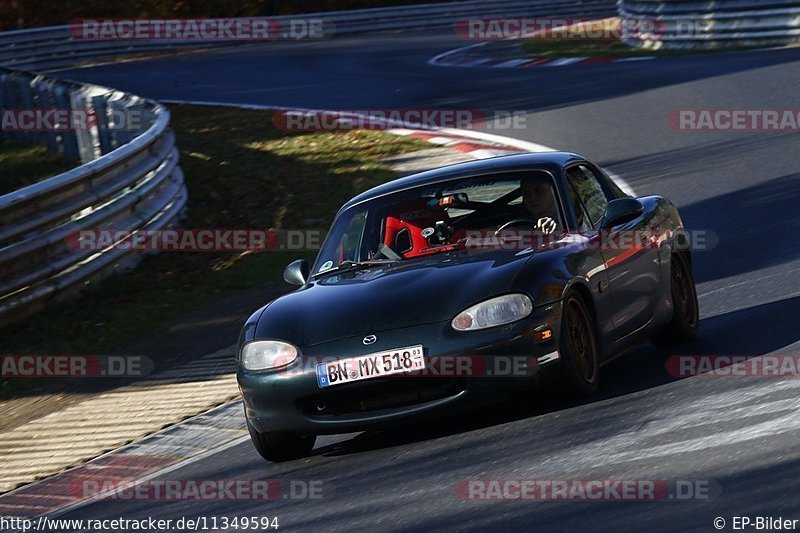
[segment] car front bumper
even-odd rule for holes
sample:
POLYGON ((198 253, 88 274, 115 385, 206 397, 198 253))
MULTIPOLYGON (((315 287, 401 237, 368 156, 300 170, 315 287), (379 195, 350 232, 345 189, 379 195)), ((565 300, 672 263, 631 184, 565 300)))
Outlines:
POLYGON ((379 332, 375 343, 365 347, 362 342, 363 335, 302 348, 302 353, 292 365, 273 371, 252 372, 239 367, 237 377, 249 423, 259 432, 296 432, 312 434, 337 433, 369 429, 400 422, 440 416, 487 402, 516 389, 537 386, 541 369, 556 368, 560 360, 557 351, 561 313, 561 302, 538 308, 528 317, 512 324, 475 332, 458 332, 451 329, 449 321, 379 332), (318 386, 316 365, 332 358, 343 358, 375 353, 422 344, 428 369, 419 376, 394 375, 324 387, 318 386), (545 329, 552 329, 552 337, 543 341, 537 338, 537 333, 545 329))

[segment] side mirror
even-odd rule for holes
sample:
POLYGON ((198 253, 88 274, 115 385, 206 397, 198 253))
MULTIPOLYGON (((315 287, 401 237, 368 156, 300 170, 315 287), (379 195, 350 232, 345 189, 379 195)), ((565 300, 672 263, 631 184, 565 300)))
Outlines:
POLYGON ((644 205, 638 200, 634 198, 623 198, 610 201, 607 207, 601 225, 601 229, 609 229, 613 227, 630 221, 640 216, 644 210, 644 205))
POLYGON ((308 280, 310 268, 308 262, 304 259, 299 259, 289 264, 285 269, 283 274, 283 278, 286 283, 293 285, 304 285, 308 280))

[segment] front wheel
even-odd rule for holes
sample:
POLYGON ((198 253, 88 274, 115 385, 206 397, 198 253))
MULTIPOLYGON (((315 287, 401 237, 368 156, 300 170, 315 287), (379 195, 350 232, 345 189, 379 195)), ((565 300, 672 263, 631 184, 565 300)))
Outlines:
POLYGON ((671 272, 670 279, 673 308, 673 315, 671 321, 665 328, 654 335, 652 339, 653 343, 659 346, 666 346, 688 341, 696 338, 699 327, 699 309, 695 285, 689 264, 683 254, 676 253, 671 256, 671 272))
POLYGON ((272 462, 283 462, 307 457, 311 452, 315 443, 316 437, 312 435, 300 435, 296 433, 288 433, 270 432, 264 433, 258 432, 247 420, 247 425, 253 445, 260 455, 265 459, 272 462))
POLYGON ((590 313, 583 299, 578 295, 574 293, 565 298, 562 316, 562 322, 559 347, 561 359, 561 364, 559 382, 562 387, 580 396, 587 396, 596 392, 599 384, 599 366, 598 343, 596 333, 590 313))

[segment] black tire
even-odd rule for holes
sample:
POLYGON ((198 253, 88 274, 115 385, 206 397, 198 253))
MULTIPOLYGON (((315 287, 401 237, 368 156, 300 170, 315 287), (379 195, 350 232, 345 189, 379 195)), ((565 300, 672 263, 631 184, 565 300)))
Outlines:
POLYGON ((559 346, 561 361, 559 379, 559 386, 576 396, 589 396, 597 391, 599 384, 599 345, 591 313, 582 297, 576 293, 571 293, 564 299, 559 346))
POLYGON ((673 253, 671 260, 670 285, 673 305, 673 315, 669 324, 652 337, 652 342, 658 346, 668 346, 693 340, 697 337, 699 326, 699 308, 694 280, 689 263, 685 256, 680 253, 673 253))
POLYGON ((247 424, 251 439, 255 448, 262 457, 268 461, 275 462, 282 462, 294 460, 306 457, 311 453, 315 443, 316 437, 312 435, 300 435, 296 433, 281 433, 275 432, 261 433, 255 430, 248 420, 247 424))

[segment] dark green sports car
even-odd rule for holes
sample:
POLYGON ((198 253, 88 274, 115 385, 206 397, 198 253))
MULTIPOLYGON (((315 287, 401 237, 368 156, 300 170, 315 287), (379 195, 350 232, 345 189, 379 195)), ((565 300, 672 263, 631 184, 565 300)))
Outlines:
POLYGON ((244 399, 247 422, 256 449, 267 460, 282 461, 309 455, 318 434, 361 430, 424 417, 435 417, 553 379, 576 394, 587 395, 597 390, 600 366, 634 344, 650 338, 663 343, 683 341, 696 336, 699 319, 689 248, 680 237, 685 230, 675 206, 659 196, 630 198, 596 166, 576 154, 552 152, 509 156, 449 166, 392 181, 356 196, 340 209, 313 266, 299 260, 287 266, 283 279, 299 288, 265 305, 250 317, 242 330, 238 355, 238 380, 244 399))

